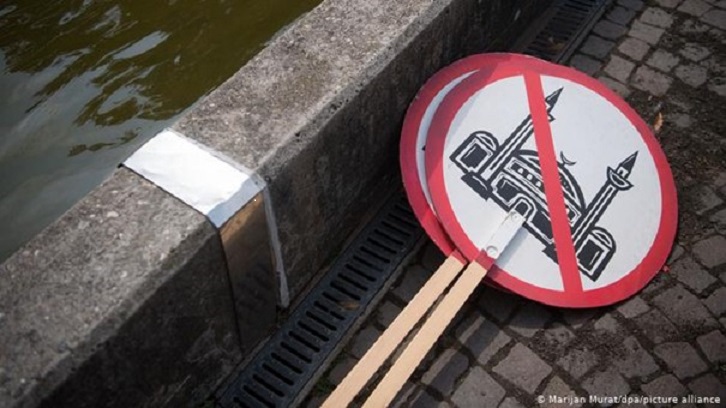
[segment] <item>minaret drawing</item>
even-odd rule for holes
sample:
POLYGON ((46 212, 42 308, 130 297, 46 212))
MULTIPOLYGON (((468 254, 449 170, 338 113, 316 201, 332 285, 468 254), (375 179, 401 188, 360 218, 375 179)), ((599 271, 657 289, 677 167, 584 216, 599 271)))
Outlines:
MULTIPOLYGON (((532 117, 530 113, 520 124, 506 141, 502 145, 486 166, 484 170, 483 177, 488 179, 501 170, 509 159, 519 150, 534 133, 532 117)), ((548 119, 551 123, 555 118, 551 115, 551 111, 557 102, 562 91, 562 87, 545 98, 547 108, 548 119)))
MULTIPOLYGON (((534 132, 531 115, 528 115, 501 144, 491 133, 484 131, 473 132, 449 157, 463 172, 462 180, 483 199, 493 201, 506 211, 514 209, 526 219, 524 227, 544 245, 543 252, 556 263, 557 257, 538 155, 536 151, 522 149, 534 132)), ((576 164, 565 160, 564 154, 560 154, 562 162, 557 163, 579 268, 582 274, 596 282, 616 251, 616 242, 607 230, 596 224, 619 192, 630 190, 634 186, 628 179, 634 168, 638 152, 636 151, 620 163, 615 169, 608 167, 606 173, 606 181, 590 203, 586 204, 580 186, 567 167, 576 164)), ((552 111, 564 90, 560 88, 545 98, 549 122, 555 121, 552 111)))
POLYGON ((572 232, 572 236, 575 247, 582 243, 586 234, 596 223, 619 191, 624 191, 629 190, 634 185, 627 179, 633 169, 637 156, 637 151, 620 163, 616 169, 607 168, 607 180, 605 184, 596 195, 592 202, 588 205, 584 217, 579 220, 575 225, 572 232))

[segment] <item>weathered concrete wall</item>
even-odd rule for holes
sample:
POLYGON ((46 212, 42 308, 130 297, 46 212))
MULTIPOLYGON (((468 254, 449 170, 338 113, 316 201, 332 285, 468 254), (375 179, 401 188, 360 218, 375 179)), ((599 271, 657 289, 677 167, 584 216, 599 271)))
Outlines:
MULTIPOLYGON (((232 295, 220 237, 205 217, 130 171, 122 169, 0 266, 0 406, 84 406, 176 406, 196 403, 246 356, 250 348, 270 327, 258 328, 255 338, 239 339, 232 295)), ((398 186, 397 148, 403 115, 414 94, 433 72, 462 55, 504 48, 549 1, 405 0, 327 0, 273 41, 268 48, 178 122, 173 128, 261 175, 267 181, 292 296, 296 296, 338 249, 381 195, 398 186)))
POLYGON ((177 131, 219 151, 264 177, 270 187, 292 298, 299 294, 305 285, 343 242, 378 197, 397 184, 388 182, 398 176, 397 149, 401 126, 406 108, 421 85, 438 69, 458 58, 472 53, 505 48, 551 1, 410 0, 392 1, 335 0, 325 2, 298 22, 175 125, 177 131))
POLYGON ((53 393, 45 406, 116 406, 121 407, 183 403, 205 397, 210 388, 241 359, 227 275, 218 236, 205 218, 128 170, 121 169, 54 224, 0 266, 0 407, 35 406, 53 393))

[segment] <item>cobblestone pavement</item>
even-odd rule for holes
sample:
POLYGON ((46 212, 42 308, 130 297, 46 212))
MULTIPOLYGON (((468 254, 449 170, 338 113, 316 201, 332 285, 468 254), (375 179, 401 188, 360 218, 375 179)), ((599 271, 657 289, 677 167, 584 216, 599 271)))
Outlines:
MULTIPOLYGON (((612 307, 577 311, 551 308, 485 287, 478 289, 400 393, 394 406, 431 407, 472 407, 591 406, 596 404, 574 400, 548 401, 549 397, 678 396, 721 397, 721 406, 726 406, 726 239, 726 69, 726 1, 688 0, 616 0, 569 62, 573 66, 596 77, 622 95, 653 125, 663 120, 657 135, 672 165, 679 195, 679 230, 676 244, 665 269, 638 295, 612 307)), ((444 259, 433 245, 428 243, 366 322, 316 388, 307 405, 316 407, 343 377, 444 259)), ((695 403, 680 402, 681 407, 703 406, 695 403)), ((647 406, 617 402, 612 406, 647 406)))

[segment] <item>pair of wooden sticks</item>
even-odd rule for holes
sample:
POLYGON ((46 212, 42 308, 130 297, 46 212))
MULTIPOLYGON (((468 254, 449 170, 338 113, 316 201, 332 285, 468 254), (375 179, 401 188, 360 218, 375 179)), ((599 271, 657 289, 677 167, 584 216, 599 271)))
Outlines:
POLYGON ((380 408, 388 406, 424 357, 484 277, 495 261, 522 226, 523 218, 513 210, 506 217, 487 245, 486 250, 488 262, 485 266, 480 262, 472 262, 464 269, 466 265, 456 253, 449 256, 349 373, 323 404, 321 408, 336 408, 347 407, 429 310, 450 285, 451 287, 423 324, 420 329, 363 405, 364 408, 380 408))

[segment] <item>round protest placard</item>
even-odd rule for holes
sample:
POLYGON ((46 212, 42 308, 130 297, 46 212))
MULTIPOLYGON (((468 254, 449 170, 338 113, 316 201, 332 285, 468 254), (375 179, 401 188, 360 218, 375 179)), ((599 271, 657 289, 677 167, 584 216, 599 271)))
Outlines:
POLYGON ((450 238, 469 261, 488 258, 484 247, 505 214, 514 209, 525 218, 524 227, 487 276, 507 289, 546 304, 568 307, 592 307, 614 303, 635 294, 656 274, 667 258, 675 235, 677 216, 676 194, 671 172, 664 155, 647 124, 620 98, 598 81, 572 69, 531 58, 497 65, 495 69, 470 75, 447 94, 432 120, 425 158, 429 188, 436 212, 450 238))

